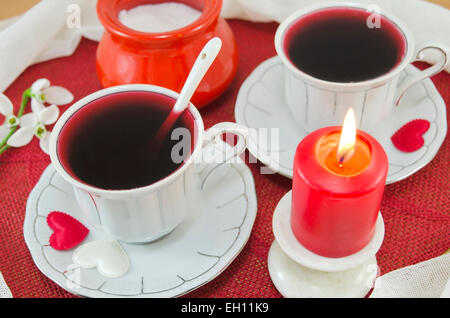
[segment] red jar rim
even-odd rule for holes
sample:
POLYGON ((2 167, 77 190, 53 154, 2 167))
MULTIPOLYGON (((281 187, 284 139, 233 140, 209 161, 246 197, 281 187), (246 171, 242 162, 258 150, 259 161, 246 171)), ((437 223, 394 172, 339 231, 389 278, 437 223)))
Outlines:
POLYGON ((98 0, 97 7, 97 14, 100 21, 107 31, 123 38, 145 42, 153 42, 157 41, 164 42, 177 40, 184 38, 195 36, 210 25, 216 20, 220 13, 222 5, 222 0, 205 0, 205 6, 199 18, 192 23, 182 28, 171 31, 159 33, 142 32, 128 27, 121 23, 118 17, 120 11, 124 9, 129 9, 135 6, 126 6, 126 2, 130 3, 130 0, 98 0))

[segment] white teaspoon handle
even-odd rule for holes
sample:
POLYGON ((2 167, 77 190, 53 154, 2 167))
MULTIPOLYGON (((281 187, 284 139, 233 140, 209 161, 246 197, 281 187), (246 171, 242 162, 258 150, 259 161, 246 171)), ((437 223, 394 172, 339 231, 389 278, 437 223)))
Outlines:
POLYGON ((174 107, 174 111, 182 111, 187 108, 192 97, 199 84, 210 67, 217 56, 222 46, 222 42, 219 37, 214 37, 206 44, 200 53, 195 62, 191 70, 174 107))

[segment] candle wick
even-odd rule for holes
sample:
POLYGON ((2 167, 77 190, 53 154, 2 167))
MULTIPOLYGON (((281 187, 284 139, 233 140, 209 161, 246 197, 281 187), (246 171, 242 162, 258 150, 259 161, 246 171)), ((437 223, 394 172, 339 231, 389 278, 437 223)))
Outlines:
POLYGON ((339 167, 340 167, 342 168, 345 157, 345 154, 341 156, 340 155, 338 163, 339 167))
POLYGON ((338 166, 342 168, 344 162, 348 160, 353 156, 354 152, 354 148, 352 148, 346 151, 344 150, 340 155, 339 153, 337 154, 338 166))

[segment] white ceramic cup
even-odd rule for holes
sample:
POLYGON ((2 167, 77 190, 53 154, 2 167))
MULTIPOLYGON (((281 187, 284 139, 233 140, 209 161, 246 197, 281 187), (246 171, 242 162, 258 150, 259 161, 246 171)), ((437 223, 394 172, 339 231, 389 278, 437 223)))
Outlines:
POLYGON ((341 125, 348 108, 353 107, 355 111, 358 128, 369 132, 381 122, 384 118, 390 114, 394 106, 398 104, 405 91, 414 84, 443 70, 448 62, 448 53, 443 45, 429 42, 416 46, 410 31, 398 18, 387 12, 376 12, 394 24, 404 37, 406 48, 403 58, 397 65, 388 72, 370 80, 348 83, 332 82, 319 79, 307 74, 293 64, 285 51, 285 35, 295 23, 306 16, 321 10, 326 10, 334 8, 352 8, 369 12, 373 8, 361 4, 347 3, 324 3, 304 8, 295 12, 280 24, 275 37, 275 45, 277 53, 285 67, 285 95, 286 101, 295 120, 309 132, 327 126, 341 125), (438 51, 442 58, 440 62, 413 76, 409 77, 399 85, 399 76, 409 63, 420 60, 424 51, 429 49, 438 51))
POLYGON ((193 193, 216 168, 238 156, 245 150, 247 142, 247 129, 234 123, 220 123, 205 131, 202 119, 197 109, 191 104, 188 110, 192 116, 197 133, 194 134, 195 143, 191 154, 177 170, 165 178, 147 186, 124 190, 106 190, 83 183, 66 171, 58 155, 58 140, 62 130, 73 114, 85 107, 89 107, 90 102, 111 94, 122 92, 139 91, 158 93, 177 99, 178 94, 168 89, 152 85, 130 84, 103 89, 83 98, 71 106, 59 119, 52 132, 49 149, 51 160, 57 172, 68 182, 73 186, 78 204, 86 214, 87 219, 91 226, 104 229, 115 238, 128 243, 143 243, 153 241, 171 232, 183 219, 189 204, 189 199, 193 193), (223 156, 217 156, 217 143, 213 143, 224 133, 238 134, 238 141, 235 146, 224 148, 223 156), (213 162, 207 163, 203 162, 205 148, 216 155, 209 154, 209 158, 215 157, 213 162))

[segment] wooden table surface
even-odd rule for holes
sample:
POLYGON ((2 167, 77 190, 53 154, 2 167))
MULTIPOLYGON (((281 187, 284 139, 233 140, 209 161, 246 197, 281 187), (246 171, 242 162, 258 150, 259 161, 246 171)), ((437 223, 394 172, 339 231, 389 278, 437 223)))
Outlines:
MULTIPOLYGON (((7 0, 0 0, 0 20, 15 16, 24 12, 40 1, 41 0, 13 0, 15 1, 7 0)), ((450 9, 450 0, 427 0, 427 1, 435 3, 447 8, 450 9)))

